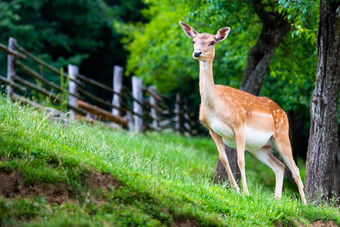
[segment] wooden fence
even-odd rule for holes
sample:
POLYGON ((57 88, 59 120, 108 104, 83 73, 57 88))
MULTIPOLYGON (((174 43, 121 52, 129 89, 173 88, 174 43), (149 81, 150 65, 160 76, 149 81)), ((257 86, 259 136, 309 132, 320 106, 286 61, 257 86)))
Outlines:
POLYGON ((73 65, 68 65, 66 74, 62 69, 58 69, 35 56, 18 44, 14 38, 9 39, 8 47, 0 43, 0 51, 4 52, 8 55, 7 68, 7 78, 0 75, 0 84, 5 84, 7 88, 7 95, 13 100, 18 100, 24 103, 40 107, 42 105, 32 100, 37 100, 36 96, 39 95, 48 98, 51 102, 57 108, 62 106, 66 107, 71 119, 77 118, 88 119, 92 118, 108 123, 113 123, 127 129, 139 132, 147 130, 170 130, 189 135, 193 135, 197 134, 198 125, 196 116, 190 109, 187 103, 180 95, 176 95, 176 101, 170 98, 157 92, 155 88, 151 86, 147 87, 143 86, 141 78, 132 76, 132 92, 123 83, 123 68, 119 66, 114 66, 113 79, 113 86, 111 87, 99 82, 79 73, 78 67, 73 65), (88 90, 99 89, 110 94, 110 100, 105 100, 93 94, 88 90), (43 69, 54 75, 54 77, 59 78, 59 84, 44 77, 43 69), (35 65, 39 67, 40 72, 38 72, 28 65, 35 65), (61 86, 64 82, 67 86, 61 86))

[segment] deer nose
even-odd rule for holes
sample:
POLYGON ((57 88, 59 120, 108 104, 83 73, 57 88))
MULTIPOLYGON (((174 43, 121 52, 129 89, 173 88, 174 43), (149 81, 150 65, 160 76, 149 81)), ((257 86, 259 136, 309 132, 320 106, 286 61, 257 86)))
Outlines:
POLYGON ((202 53, 202 51, 196 51, 198 52, 194 52, 194 56, 196 57, 200 57, 202 53))

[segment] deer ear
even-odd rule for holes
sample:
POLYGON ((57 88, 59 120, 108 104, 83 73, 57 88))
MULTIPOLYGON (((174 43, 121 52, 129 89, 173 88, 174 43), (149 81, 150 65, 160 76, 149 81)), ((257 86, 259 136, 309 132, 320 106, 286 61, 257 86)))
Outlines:
POLYGON ((228 27, 224 27, 220 29, 219 29, 216 35, 217 42, 224 41, 222 40, 226 39, 230 31, 230 28, 228 27))
POLYGON ((186 34, 189 38, 194 39, 199 33, 197 31, 187 24, 181 21, 179 21, 180 24, 186 34))

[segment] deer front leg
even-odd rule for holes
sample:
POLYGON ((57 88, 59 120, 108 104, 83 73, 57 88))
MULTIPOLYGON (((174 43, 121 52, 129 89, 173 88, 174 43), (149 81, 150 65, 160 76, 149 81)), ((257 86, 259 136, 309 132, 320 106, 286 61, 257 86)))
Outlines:
POLYGON ((235 135, 237 150, 238 164, 241 174, 243 188, 243 192, 248 195, 250 195, 249 194, 246 181, 245 166, 245 142, 244 129, 242 128, 235 131, 235 135))
POLYGON ((219 157, 225 167, 226 170, 230 181, 233 187, 239 192, 240 192, 240 189, 238 185, 235 180, 231 170, 227 156, 224 149, 224 143, 222 137, 218 135, 211 130, 209 130, 210 134, 216 145, 219 152, 219 157))

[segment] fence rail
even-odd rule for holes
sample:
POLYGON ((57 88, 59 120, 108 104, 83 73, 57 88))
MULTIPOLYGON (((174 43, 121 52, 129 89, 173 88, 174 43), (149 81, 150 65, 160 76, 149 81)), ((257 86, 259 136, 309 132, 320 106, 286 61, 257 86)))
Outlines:
POLYGON ((70 113, 71 117, 75 118, 79 115, 94 118, 108 123, 113 122, 121 127, 140 132, 146 130, 172 130, 189 135, 193 135, 197 134, 198 125, 194 114, 190 109, 187 103, 180 95, 176 95, 176 100, 170 98, 162 94, 158 93, 154 87, 146 87, 142 85, 142 80, 136 77, 132 77, 132 90, 123 85, 123 68, 119 66, 114 66, 113 81, 113 86, 111 87, 79 73, 77 66, 69 65, 67 74, 37 57, 19 45, 14 38, 10 38, 8 47, 0 43, 0 51, 8 55, 7 68, 7 78, 0 76, 0 84, 4 84, 7 88, 7 95, 13 100, 15 100, 38 107, 42 107, 39 103, 32 101, 29 94, 33 92, 49 99, 57 107, 65 106, 70 113), (92 89, 99 89, 111 95, 110 99, 104 99, 88 91, 92 89), (47 69, 51 73, 60 80, 60 84, 50 80, 44 76, 43 69, 47 69), (33 69, 31 65, 38 65, 40 73, 33 69), (60 85, 64 80, 64 86, 60 85))

